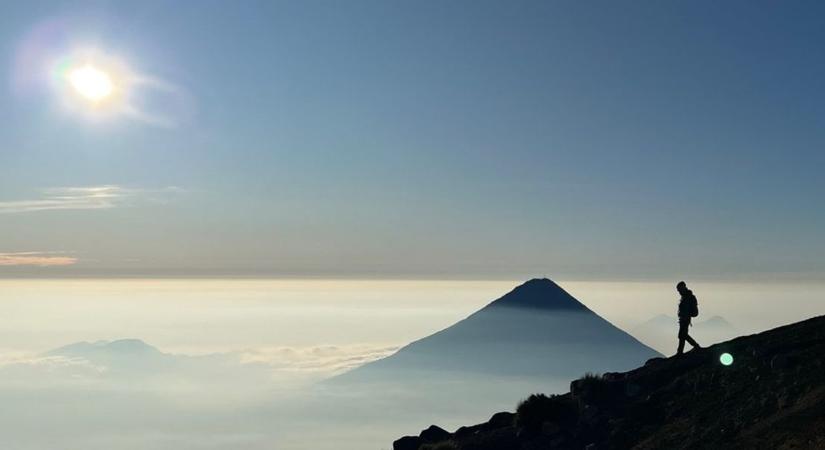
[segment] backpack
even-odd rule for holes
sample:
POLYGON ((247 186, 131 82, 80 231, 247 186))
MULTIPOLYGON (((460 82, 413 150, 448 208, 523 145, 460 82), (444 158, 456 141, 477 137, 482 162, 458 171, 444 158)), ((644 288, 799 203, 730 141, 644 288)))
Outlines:
POLYGON ((689 316, 693 318, 697 317, 699 313, 698 308, 698 301, 694 295, 690 295, 683 300, 684 304, 685 311, 689 316))

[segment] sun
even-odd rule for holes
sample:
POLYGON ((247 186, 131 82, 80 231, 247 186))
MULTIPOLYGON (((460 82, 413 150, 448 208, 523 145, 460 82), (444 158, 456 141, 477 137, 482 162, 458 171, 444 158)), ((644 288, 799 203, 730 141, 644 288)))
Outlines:
POLYGON ((68 79, 69 83, 76 93, 85 99, 94 103, 100 102, 112 96, 114 89, 114 84, 111 76, 105 71, 88 64, 83 66, 72 69, 68 75, 68 79))
POLYGON ((177 108, 177 103, 182 103, 176 87, 156 77, 137 71, 122 58, 94 47, 79 47, 58 53, 47 66, 49 84, 63 112, 68 115, 97 124, 112 120, 126 119, 137 120, 161 126, 171 126, 175 120, 168 118, 160 111, 144 109, 147 105, 164 107, 177 108))

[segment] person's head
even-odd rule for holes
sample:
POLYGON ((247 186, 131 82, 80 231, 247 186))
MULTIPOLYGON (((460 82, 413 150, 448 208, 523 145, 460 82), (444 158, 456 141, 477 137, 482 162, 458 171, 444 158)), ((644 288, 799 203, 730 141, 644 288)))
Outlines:
POLYGON ((684 281, 680 281, 676 286, 677 291, 681 294, 685 294, 688 290, 685 282, 684 281))

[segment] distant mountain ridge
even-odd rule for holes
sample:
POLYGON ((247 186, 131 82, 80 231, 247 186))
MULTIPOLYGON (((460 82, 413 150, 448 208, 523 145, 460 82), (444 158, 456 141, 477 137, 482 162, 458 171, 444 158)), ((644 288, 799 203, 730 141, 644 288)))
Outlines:
POLYGON ((151 376, 178 368, 182 362, 192 361, 192 358, 165 353, 139 339, 128 338, 130 339, 105 340, 93 342, 84 341, 71 344, 45 352, 42 356, 51 357, 60 357, 87 361, 105 369, 107 376, 136 377, 151 376))
POLYGON ((407 345, 391 356, 365 365, 340 376, 338 380, 388 380, 402 383, 406 378, 419 377, 423 371, 435 377, 452 374, 532 377, 566 377, 577 376, 584 372, 627 369, 659 354, 596 314, 551 280, 544 278, 530 280, 466 318, 447 328, 407 345))
POLYGON ((161 351, 139 339, 128 338, 109 341, 105 340, 93 342, 84 341, 71 344, 48 351, 43 355, 48 356, 63 356, 88 357, 94 355, 119 355, 123 356, 132 355, 163 355, 161 351))
MULTIPOLYGON (((672 354, 676 351, 678 326, 678 318, 664 314, 660 314, 632 328, 630 332, 641 341, 665 354, 672 354)), ((707 346, 730 339, 740 334, 739 330, 723 317, 715 315, 707 319, 694 319, 690 331, 691 335, 703 346, 707 346)))

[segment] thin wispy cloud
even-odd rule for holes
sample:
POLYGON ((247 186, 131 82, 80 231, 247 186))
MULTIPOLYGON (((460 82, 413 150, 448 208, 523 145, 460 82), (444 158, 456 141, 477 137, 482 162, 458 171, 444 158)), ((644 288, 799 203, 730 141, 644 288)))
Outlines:
POLYGON ((165 128, 175 128, 185 119, 192 109, 192 99, 183 89, 169 82, 153 76, 143 74, 132 76, 132 90, 142 93, 142 96, 154 98, 162 107, 153 109, 134 101, 124 104, 122 108, 122 114, 127 118, 141 122, 145 124, 165 128))
POLYGON ((64 187, 44 189, 40 198, 23 200, 0 201, 0 214, 37 212, 38 211, 69 210, 86 210, 107 209, 126 204, 129 200, 150 195, 155 200, 161 200, 157 194, 167 194, 181 192, 180 188, 174 187, 168 187, 154 190, 127 188, 115 185, 101 185, 99 186, 73 187, 64 187))
POLYGON ((74 257, 58 254, 54 252, 14 252, 10 253, 0 253, 0 266, 35 266, 39 267, 60 266, 66 266, 76 264, 79 260, 74 257))

